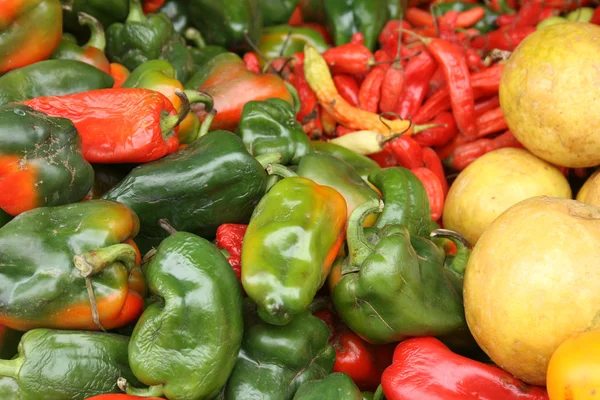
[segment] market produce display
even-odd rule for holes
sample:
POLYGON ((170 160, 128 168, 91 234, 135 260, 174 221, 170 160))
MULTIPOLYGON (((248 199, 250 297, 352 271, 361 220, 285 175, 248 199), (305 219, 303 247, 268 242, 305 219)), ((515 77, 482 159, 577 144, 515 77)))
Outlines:
POLYGON ((517 400, 592 400, 600 398, 600 135, 600 0, 1 0, 0 1, 0 400, 517 400))

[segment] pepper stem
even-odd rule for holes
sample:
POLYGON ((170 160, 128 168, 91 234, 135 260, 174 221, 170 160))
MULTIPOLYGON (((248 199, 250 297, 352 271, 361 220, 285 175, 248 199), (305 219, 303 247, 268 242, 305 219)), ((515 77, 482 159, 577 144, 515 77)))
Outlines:
POLYGON ((21 357, 20 357, 9 360, 0 360, 0 376, 11 377, 16 379, 19 375, 20 370, 25 360, 21 357))
POLYGON ((448 125, 444 124, 425 124, 421 125, 414 125, 413 128, 413 135, 428 129, 430 129, 438 127, 445 127, 448 125))
POLYGON ((445 238, 453 242, 456 246, 457 250, 450 264, 446 266, 451 272, 462 279, 464 275, 471 252, 471 247, 465 237, 458 232, 446 229, 435 229, 430 234, 431 237, 440 237, 445 238))
POLYGON ((143 397, 160 397, 164 396, 164 387, 162 384, 160 385, 151 386, 147 388, 135 388, 129 385, 126 379, 120 376, 117 381, 117 385, 120 390, 130 395, 138 396, 143 397))
POLYGON ((196 90, 192 90, 188 89, 183 91, 187 97, 190 104, 202 103, 205 107, 204 109, 208 112, 212 110, 214 103, 212 96, 207 93, 196 90))
POLYGON ((182 103, 180 109, 176 115, 169 116, 161 119, 160 123, 160 127, 163 134, 163 138, 168 139, 172 134, 173 129, 179 125, 183 121, 190 111, 190 103, 185 93, 181 89, 176 89, 175 93, 180 99, 182 103))
POLYGON ((198 137, 202 137, 208 133, 214 118, 217 113, 217 109, 212 109, 205 118, 202 122, 202 123, 199 130, 198 137))
POLYGON ((194 28, 190 27, 191 28, 187 28, 184 34, 185 38, 189 40, 195 44, 199 49, 206 47, 206 43, 200 31, 194 28))
POLYGON ((399 29, 401 33, 406 33, 411 35, 415 37, 421 41, 426 45, 430 45, 428 44, 431 43, 432 39, 430 38, 425 37, 416 33, 412 31, 401 28, 399 29))
POLYGON ((91 35, 89 41, 82 47, 93 47, 98 49, 104 52, 106 45, 105 33, 104 29, 102 25, 97 19, 92 16, 88 14, 83 12, 78 12, 78 21, 80 25, 87 26, 90 28, 91 35))
POLYGON ((364 222, 367 217, 374 213, 381 213, 384 208, 384 202, 380 199, 372 199, 363 203, 354 209, 349 218, 347 228, 348 259, 342 269, 342 274, 345 275, 349 273, 360 271, 360 266, 372 251, 372 245, 367 242, 364 233, 364 222))
POLYGON ((158 225, 163 229, 170 235, 176 234, 178 232, 170 223, 167 218, 163 218, 158 220, 158 225))
POLYGON ((129 13, 125 23, 136 22, 143 22, 147 20, 145 16, 141 5, 140 0, 129 0, 129 13))
POLYGON ((297 177, 298 175, 284 166, 280 164, 273 164, 271 163, 266 166, 266 172, 270 175, 277 175, 282 177, 283 178, 297 177))
POLYGON ((281 162, 282 160, 282 154, 278 152, 274 152, 276 153, 269 153, 256 156, 255 159, 265 168, 270 164, 276 164, 281 162))
POLYGON ((88 251, 80 255, 74 256, 73 261, 76 269, 78 269, 85 282, 92 313, 92 320, 103 332, 105 330, 100 322, 96 299, 91 279, 91 276, 103 270, 107 267, 115 262, 122 262, 129 272, 135 267, 137 254, 134 248, 127 244, 122 243, 102 248, 88 251))

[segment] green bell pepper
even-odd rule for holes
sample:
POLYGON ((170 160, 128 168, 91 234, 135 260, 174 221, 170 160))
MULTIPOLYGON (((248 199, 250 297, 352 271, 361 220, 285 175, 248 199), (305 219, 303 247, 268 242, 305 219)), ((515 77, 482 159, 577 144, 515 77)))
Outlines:
POLYGON ((335 45, 338 46, 349 42, 353 34, 360 31, 364 36, 364 45, 372 51, 374 50, 377 43, 378 36, 388 20, 388 7, 387 0, 324 0, 325 19, 335 45))
POLYGON ((329 48, 322 35, 317 31, 308 27, 294 27, 287 25, 281 25, 263 28, 258 48, 265 57, 270 60, 279 57, 290 57, 299 52, 303 52, 305 44, 309 44, 314 47, 321 53, 325 51, 329 48))
POLYGON ((439 17, 450 11, 454 11, 461 12, 469 10, 476 7, 480 7, 484 9, 485 13, 484 17, 472 26, 483 34, 497 29, 496 20, 501 14, 494 11, 488 7, 482 4, 476 4, 458 1, 437 4, 432 7, 433 13, 435 16, 439 17))
POLYGON ((430 206, 428 196, 424 186, 420 181, 410 170, 399 167, 392 167, 373 171, 369 176, 369 180, 383 195, 385 206, 384 210, 379 216, 374 226, 381 229, 390 224, 400 224, 405 226, 411 234, 415 234, 421 236, 428 236, 431 231, 431 219, 430 206))
MULTIPOLYGON (((312 153, 304 156, 299 163, 296 173, 300 176, 310 179, 319 184, 331 187, 338 191, 345 199, 347 207, 347 215, 349 216, 356 207, 368 200, 373 199, 379 199, 379 195, 367 184, 353 167, 345 162, 331 155, 320 153, 312 153)), ((377 218, 377 214, 374 214, 365 220, 366 227, 374 224, 377 218)))
POLYGON ((111 88, 114 84, 114 79, 109 75, 90 65, 80 61, 70 60, 46 60, 21 68, 11 71, 0 77, 0 105, 12 102, 17 102, 41 96, 53 96, 77 93, 98 89, 111 88))
POLYGON ((363 397, 360 391, 351 378, 346 373, 333 373, 321 380, 308 381, 302 384, 298 389, 293 399, 298 400, 362 400, 363 397))
POLYGON ((0 376, 0 398, 4 400, 20 400, 19 393, 19 385, 17 381, 13 378, 0 376))
POLYGON ((300 0, 259 0, 259 4, 263 20, 263 25, 266 27, 287 23, 289 19, 300 0))
POLYGON ((329 154, 345 162, 355 168, 356 170, 361 176, 363 180, 368 181, 368 175, 375 170, 382 169, 375 161, 368 157, 364 156, 344 147, 331 143, 320 141, 312 141, 312 144, 315 151, 319 153, 329 154))
POLYGON ((189 79, 196 70, 195 62, 189 47, 187 45, 185 40, 182 36, 175 34, 171 38, 164 46, 161 52, 160 59, 169 61, 175 70, 175 77, 183 83, 189 79))
POLYGON ((52 207, 41 207, 22 213, 0 229, 0 266, 0 325, 23 331, 36 328, 83 329, 87 330, 110 329, 126 325, 136 319, 142 313, 145 284, 139 281, 141 272, 136 261, 137 253, 129 240, 135 236, 139 228, 139 222, 135 214, 125 205, 103 200, 92 200, 84 202, 52 207))
POLYGON ((110 69, 109 62, 104 53, 106 45, 105 34, 103 26, 97 19, 90 15, 82 13, 78 16, 80 24, 88 27, 91 33, 88 42, 81 46, 77 42, 76 38, 69 34, 64 34, 60 44, 54 51, 50 57, 52 59, 65 59, 82 61, 95 66, 105 72, 109 73, 110 69))
POLYGON ((317 184, 309 179, 296 176, 290 171, 281 166, 270 165, 268 171, 283 175, 284 179, 276 183, 260 201, 253 213, 243 241, 242 254, 242 284, 248 296, 258 304, 260 317, 270 324, 284 325, 290 322, 294 314, 300 313, 308 307, 318 290, 324 283, 337 253, 342 245, 344 228, 346 220, 346 201, 335 189, 317 184))
POLYGON ((127 19, 129 9, 128 0, 62 0, 62 2, 71 6, 68 8, 63 8, 63 24, 66 31, 72 32, 81 37, 89 33, 78 23, 78 13, 83 12, 88 14, 99 20, 104 27, 108 27, 114 23, 123 22, 127 19))
POLYGON ((297 314, 286 326, 278 326, 265 323, 257 316, 256 307, 252 302, 246 300, 244 318, 244 336, 240 353, 236 364, 221 398, 229 400, 244 399, 279 400, 292 400, 297 389, 306 381, 325 378, 332 370, 335 360, 335 349, 328 343, 329 329, 324 322, 307 311, 297 314))
POLYGON ((18 357, 8 360, 0 360, 0 376, 13 378, 18 386, 17 399, 22 400, 37 400, 41 399, 62 400, 82 400, 92 396, 108 393, 118 393, 116 376, 125 376, 134 382, 138 382, 128 365, 127 356, 129 337, 108 333, 77 331, 66 331, 46 329, 35 329, 26 333, 21 339, 18 357))
POLYGON ((94 174, 91 165, 82 157, 81 138, 72 122, 65 118, 54 118, 24 105, 16 104, 0 105, 0 172, 0 208, 14 216, 36 207, 55 206, 81 201, 88 192, 94 182, 94 174))
POLYGON ((144 273, 152 297, 157 297, 162 300, 148 306, 135 326, 129 345, 129 361, 133 372, 143 383, 151 386, 145 390, 126 385, 127 394, 159 397, 164 396, 170 399, 213 399, 225 384, 236 362, 241 345, 243 328, 241 286, 226 257, 209 241, 187 232, 173 232, 172 228, 163 221, 164 227, 173 233, 159 245, 148 264, 144 266, 144 273))
POLYGON ((250 101, 243 106, 242 115, 236 132, 242 139, 249 152, 256 157, 261 155, 278 152, 282 154, 282 164, 298 164, 303 157, 313 151, 310 141, 304 132, 300 123, 296 121, 294 109, 291 104, 281 99, 273 98, 262 101, 250 101))
POLYGON ((361 337, 372 343, 392 343, 411 336, 446 336, 467 330, 462 298, 447 277, 445 269, 445 252, 431 240, 412 234, 402 225, 387 225, 383 229, 371 228, 363 229, 364 217, 383 209, 383 203, 374 200, 364 203, 355 210, 348 223, 347 234, 348 255, 342 267, 342 278, 333 289, 332 298, 336 310, 346 324, 361 337), (365 235, 367 229, 371 232, 365 235))
MULTIPOLYGON (((254 208, 265 192, 267 177, 263 165, 249 154, 240 138, 236 135, 227 131, 217 130, 204 135, 183 149, 159 160, 141 165, 132 170, 122 182, 105 194, 103 198, 120 202, 132 208, 141 220, 142 228, 136 242, 144 253, 158 244, 168 235, 158 224, 159 219, 166 218, 176 229, 195 233, 206 238, 214 237, 217 227, 224 223, 247 223, 254 208)), ((266 163, 278 161, 282 157, 278 154, 261 156, 261 161, 266 163)), ((208 117, 203 123, 201 134, 207 131, 211 121, 208 117)))
MULTIPOLYGON (((185 38, 193 43, 196 47, 189 47, 189 51, 191 55, 194 65, 194 71, 192 75, 193 76, 212 59, 216 56, 223 53, 228 53, 227 49, 221 46, 211 45, 207 45, 200 32, 194 28, 188 28, 185 32, 185 38)), ((183 83, 187 86, 187 81, 183 83)), ((199 87, 198 86, 193 88, 195 89, 199 87)))
POLYGON ((260 33, 262 26, 262 15, 258 0, 230 0, 218 2, 211 0, 189 0, 188 4, 190 21, 194 27, 200 30, 207 43, 222 46, 230 50, 236 50, 248 47, 247 41, 244 34, 246 31, 249 38, 253 43, 257 44, 260 39, 260 33))
POLYGON ((175 31, 180 34, 183 35, 189 24, 188 12, 183 0, 167 0, 162 6, 159 10, 159 12, 165 14, 169 19, 172 23, 175 31))

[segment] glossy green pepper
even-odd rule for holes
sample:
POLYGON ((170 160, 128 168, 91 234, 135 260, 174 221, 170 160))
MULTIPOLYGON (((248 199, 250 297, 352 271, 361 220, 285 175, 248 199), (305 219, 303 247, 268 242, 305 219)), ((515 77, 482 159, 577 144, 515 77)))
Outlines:
POLYGON ((391 20, 395 19, 399 19, 403 16, 405 11, 404 7, 406 7, 407 2, 405 1, 393 0, 386 0, 388 11, 388 19, 391 20))
POLYGON ((312 144, 315 151, 319 153, 329 154, 345 162, 355 168, 356 170, 361 176, 363 180, 368 181, 368 175, 375 170, 381 169, 380 165, 370 158, 355 152, 351 150, 333 143, 331 143, 320 141, 312 141, 312 144))
POLYGON ((333 373, 321 380, 308 381, 302 384, 298 389, 293 399, 298 400, 362 400, 363 397, 360 391, 351 378, 346 373, 333 373))
POLYGON ((259 3, 263 20, 263 25, 266 27, 287 23, 294 10, 299 3, 300 0, 259 0, 259 3))
POLYGON ((450 11, 454 11, 461 12, 469 10, 476 7, 480 7, 484 9, 485 13, 483 18, 476 23, 476 24, 472 26, 483 34, 497 29, 496 21, 500 14, 494 11, 488 7, 482 4, 463 2, 458 1, 437 4, 432 7, 433 13, 435 16, 439 17, 450 11))
POLYGON ((17 381, 13 378, 5 376, 0 376, 0 398, 4 400, 20 400, 19 393, 19 386, 17 381))
POLYGON ((271 26, 263 28, 258 48, 267 59, 274 59, 278 57, 290 57, 299 52, 303 52, 305 44, 309 44, 314 47, 321 53, 329 48, 322 35, 317 31, 308 27, 294 27, 287 25, 271 26))
POLYGON ((94 182, 94 174, 91 165, 82 157, 81 138, 72 122, 65 118, 54 118, 24 105, 16 104, 0 105, 0 208, 14 216, 36 207, 55 206, 80 201, 88 192, 94 182))
MULTIPOLYGON (((213 45, 207 45, 200 32, 194 28, 188 28, 185 32, 185 38, 193 43, 196 47, 188 47, 194 64, 194 72, 192 76, 200 69, 216 56, 223 53, 228 53, 227 49, 221 46, 213 45)), ((187 82, 182 82, 188 87, 187 82)))
MULTIPOLYGON (((14 379, 18 387, 17 395, 19 400, 37 400, 41 399, 64 400, 83 400, 89 397, 106 393, 119 393, 115 377, 125 376, 134 382, 138 382, 128 365, 127 354, 129 337, 108 333, 77 331, 67 331, 47 329, 34 329, 26 333, 21 339, 18 357, 8 360, 0 360, 0 376, 14 379)), ((0 394, 3 385, 0 384, 0 394)))
MULTIPOLYGON (((310 179, 319 184, 331 187, 337 191, 344 197, 347 207, 347 215, 349 216, 356 207, 368 200, 375 199, 379 199, 379 195, 367 184, 353 167, 345 162, 331 155, 320 153, 312 153, 304 156, 300 162, 296 173, 300 176, 310 179)), ((365 220, 366 227, 374 224, 377 218, 377 214, 374 214, 365 220)))
MULTIPOLYGON (((249 154, 240 138, 231 132, 218 130, 204 135, 183 149, 159 160, 141 165, 132 170, 122 182, 105 194, 103 198, 120 202, 132 208, 141 220, 142 228, 136 242, 144 253, 158 244, 168 235, 158 224, 158 219, 167 218, 175 229, 194 233, 207 238, 214 237, 217 227, 224 223, 247 223, 254 208, 265 192, 267 175, 262 164, 249 154)), ((262 161, 266 163, 272 162, 280 159, 281 155, 266 155, 262 161)), ((211 125, 208 117, 203 124, 203 128, 211 125)))
POLYGON ((364 203, 355 210, 348 223, 347 233, 348 255, 342 267, 342 278, 333 289, 332 298, 335 308, 342 319, 353 331, 371 343, 392 343, 411 336, 444 336, 467 330, 461 296, 449 280, 445 270, 445 252, 431 240, 410 233, 403 225, 387 225, 383 229, 369 228, 369 237, 365 236, 363 225, 365 217, 383 209, 383 204, 377 200, 364 203))
POLYGON ((283 167, 270 165, 268 171, 283 175, 284 179, 276 183, 261 200, 254 211, 244 238, 242 250, 242 284, 248 296, 258 304, 260 317, 270 324, 284 325, 290 322, 294 314, 300 313, 307 308, 312 301, 318 289, 323 285, 343 241, 343 233, 346 221, 346 201, 335 189, 320 185, 311 180, 297 176, 283 167))
POLYGON ((255 45, 259 42, 262 25, 262 15, 259 0, 229 0, 225 1, 203 0, 189 0, 188 4, 190 21, 195 28, 199 29, 207 43, 225 47, 230 50, 236 50, 249 47, 244 32, 255 45))
POLYGON ((63 8, 63 23, 66 30, 77 34, 77 36, 85 36, 88 32, 78 22, 78 13, 83 12, 89 14, 99 20, 104 27, 108 27, 114 23, 123 22, 127 19, 129 9, 128 0, 63 0, 63 3, 67 3, 70 7, 63 8))
POLYGON ((182 36, 175 34, 171 38, 164 46, 161 52, 160 58, 164 60, 168 60, 175 69, 175 77, 183 83, 189 79, 196 70, 195 64, 190 49, 185 40, 182 36))
POLYGON ((373 171, 369 176, 369 181, 382 193, 385 206, 384 210, 379 216, 374 226, 381 229, 390 224, 400 224, 405 226, 411 234, 428 237, 432 227, 429 200, 425 188, 418 178, 409 170, 401 167, 392 167, 373 171))
POLYGON ((324 322, 307 311, 297 314, 286 326, 278 326, 265 323, 257 316, 256 307, 251 301, 245 302, 244 325, 244 336, 238 360, 221 397, 228 400, 245 399, 278 400, 292 400, 297 389, 306 381, 324 378, 332 371, 335 359, 335 349, 328 343, 329 329, 324 322))
POLYGON ((142 313, 145 288, 137 260, 138 254, 131 240, 139 230, 139 221, 133 212, 124 205, 99 199, 60 206, 38 208, 22 213, 0 229, 0 266, 0 325, 23 331, 36 328, 83 329, 88 330, 111 329, 123 326, 135 320, 142 313))
POLYGON ((189 25, 189 21, 187 9, 184 3, 185 0, 166 0, 162 6, 159 11, 167 16, 171 21, 173 25, 175 32, 183 35, 186 29, 189 25))
POLYGON ((378 36, 388 19, 388 9, 387 0, 324 0, 325 19, 335 45, 338 46, 349 42, 353 34, 360 31, 364 36, 364 45, 372 51, 374 50, 377 43, 378 36))
POLYGON ((0 105, 12 102, 17 102, 41 96, 54 96, 84 92, 89 90, 111 88, 114 84, 114 79, 97 68, 84 62, 72 60, 46 60, 21 68, 11 71, 0 77, 0 105))
POLYGON ((236 132, 242 139, 249 152, 255 156, 278 152, 282 154, 282 164, 298 164, 302 157, 313 151, 310 141, 304 132, 300 123, 296 121, 294 109, 290 103, 277 98, 273 98, 261 101, 250 101, 243 106, 242 115, 236 132))
POLYGON ((225 384, 236 362, 241 345, 243 328, 241 286, 226 257, 209 241, 188 232, 174 232, 170 226, 163 221, 164 227, 173 233, 161 243, 143 270, 151 296, 162 299, 147 307, 137 323, 129 344, 129 362, 136 377, 151 387, 142 390, 120 382, 121 389, 125 387, 128 394, 151 396, 165 396, 170 399, 213 399, 225 384))

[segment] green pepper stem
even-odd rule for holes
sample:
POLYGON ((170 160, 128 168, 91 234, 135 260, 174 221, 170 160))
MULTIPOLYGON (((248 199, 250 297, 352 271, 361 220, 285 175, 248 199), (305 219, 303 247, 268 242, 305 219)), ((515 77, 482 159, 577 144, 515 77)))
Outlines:
POLYGON ((441 237, 452 241, 457 246, 457 250, 452 261, 448 267, 453 273, 462 278, 464 274, 471 252, 471 247, 467 240, 458 232, 446 229, 435 229, 430 234, 431 237, 441 237))
POLYGON ((286 81, 284 81, 285 84, 288 91, 292 97, 293 99, 293 105, 296 115, 300 110, 301 106, 301 102, 297 91, 293 85, 286 81))
POLYGON ((384 208, 384 202, 380 199, 371 199, 361 204, 353 210, 349 218, 347 228, 348 262, 342 267, 342 273, 345 274, 358 271, 364 261, 372 251, 372 245, 367 242, 364 233, 364 222, 367 217, 374 213, 381 213, 384 208))
POLYGON ((194 28, 190 27, 191 28, 187 28, 184 34, 185 38, 189 40, 195 44, 199 49, 206 47, 206 43, 200 31, 194 28))
POLYGON ((212 96, 207 93, 196 90, 192 90, 188 89, 183 91, 187 97, 190 104, 202 103, 205 107, 203 108, 208 112, 212 110, 214 103, 212 96))
POLYGON ((130 386, 125 378, 119 377, 117 381, 117 385, 121 391, 125 392, 130 395, 138 396, 143 397, 160 397, 164 396, 164 387, 162 384, 160 385, 151 386, 147 388, 137 388, 130 386))
POLYGON ((176 89, 175 93, 181 100, 182 104, 177 114, 167 117, 161 118, 160 125, 161 130, 163 134, 163 139, 168 139, 173 133, 173 129, 177 126, 183 121, 190 111, 191 107, 190 103, 185 93, 181 89, 176 89))
POLYGON ((20 357, 9 360, 0 360, 0 376, 11 377, 16 379, 19 375, 20 370, 25 360, 21 357, 20 357))
POLYGON ((91 34, 89 41, 82 47, 93 47, 98 49, 104 52, 106 45, 105 33, 104 29, 102 25, 97 19, 92 16, 88 14, 83 12, 78 12, 78 21, 80 25, 89 26, 91 34))
POLYGON ((178 232, 177 231, 170 223, 167 218, 163 218, 158 220, 158 225, 163 229, 170 235, 176 234, 178 232))
POLYGON ((204 136, 209 132, 212 122, 214 119, 217 113, 217 109, 212 109, 206 116, 204 120, 202 122, 199 130, 198 137, 198 138, 204 136))
POLYGON ((280 164, 273 164, 271 163, 266 166, 266 172, 270 175, 276 175, 280 176, 284 178, 297 177, 298 175, 284 166, 280 164))
POLYGON ((375 394, 374 392, 373 400, 385 400, 385 397, 383 391, 382 385, 380 384, 377 388, 375 394))
POLYGON ((145 22, 146 20, 140 1, 141 0, 129 0, 129 13, 125 23, 136 22, 145 22))
POLYGON ((281 162, 283 158, 281 153, 277 152, 273 153, 269 153, 256 156, 255 159, 265 168, 270 164, 277 164, 281 162))

